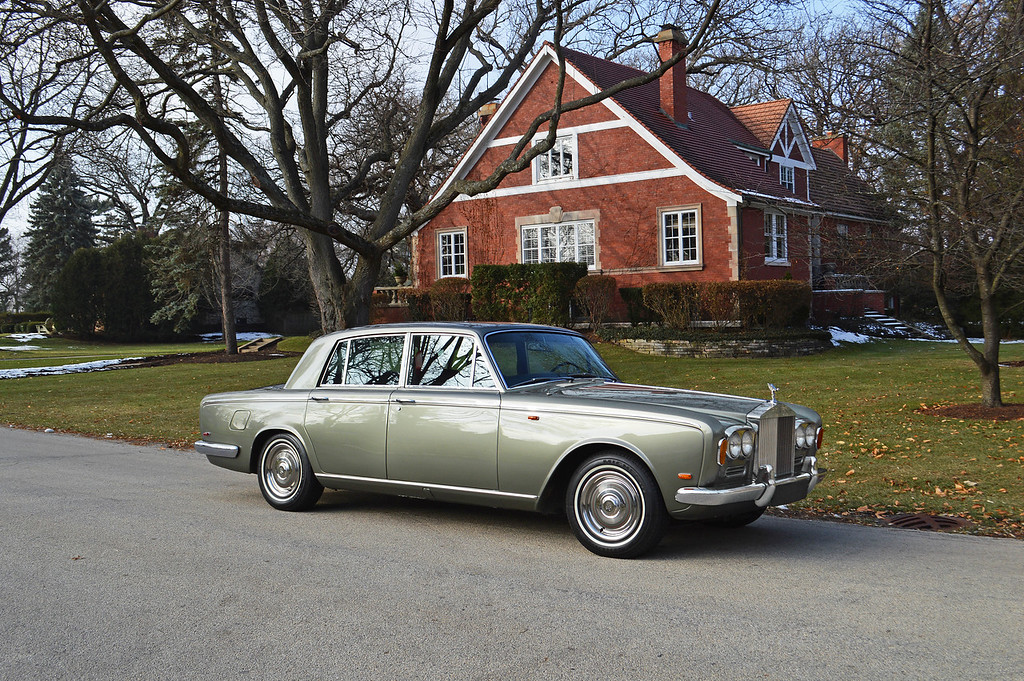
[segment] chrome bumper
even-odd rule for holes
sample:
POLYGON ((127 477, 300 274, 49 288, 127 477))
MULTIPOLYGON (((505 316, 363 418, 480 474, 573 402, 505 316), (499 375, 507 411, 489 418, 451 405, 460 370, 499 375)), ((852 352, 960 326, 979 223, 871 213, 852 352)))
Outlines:
POLYGON ((772 465, 762 466, 758 473, 757 482, 735 488, 723 489, 712 489, 696 487, 684 487, 676 491, 675 500, 679 503, 702 506, 717 506, 752 501, 759 507, 764 507, 769 505, 777 489, 794 485, 807 484, 807 494, 824 478, 826 473, 824 469, 819 470, 816 465, 816 456, 807 456, 804 460, 801 473, 776 481, 772 465))
POLYGON ((239 446, 214 443, 203 441, 198 441, 193 444, 195 449, 198 453, 209 456, 228 458, 236 458, 239 454, 240 450, 239 446))

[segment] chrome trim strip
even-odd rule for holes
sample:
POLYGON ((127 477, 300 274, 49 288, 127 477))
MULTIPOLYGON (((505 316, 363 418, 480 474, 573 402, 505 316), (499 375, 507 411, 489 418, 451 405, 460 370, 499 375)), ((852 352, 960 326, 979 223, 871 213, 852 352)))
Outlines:
POLYGON ((334 474, 318 473, 317 478, 346 481, 347 480, 374 483, 406 486, 436 490, 471 493, 532 500, 537 499, 537 495, 503 492, 494 490, 446 485, 434 483, 415 482, 396 480, 334 474))
POLYGON ((207 442, 202 440, 194 442, 194 448, 199 454, 226 458, 237 458, 240 452, 240 448, 235 445, 231 445, 207 442))

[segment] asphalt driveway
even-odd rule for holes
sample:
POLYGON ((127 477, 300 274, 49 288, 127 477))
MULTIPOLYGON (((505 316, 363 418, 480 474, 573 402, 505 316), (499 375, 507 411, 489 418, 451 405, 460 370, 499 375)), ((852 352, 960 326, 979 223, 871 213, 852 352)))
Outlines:
POLYGON ((595 557, 580 546, 560 518, 328 491, 313 513, 274 512, 260 497, 255 478, 218 469, 195 454, 78 437, 4 429, 0 433, 0 677, 14 679, 328 679, 511 679, 1024 679, 1024 542, 774 518, 732 532, 685 526, 672 531, 658 550, 641 560, 620 561, 595 557))

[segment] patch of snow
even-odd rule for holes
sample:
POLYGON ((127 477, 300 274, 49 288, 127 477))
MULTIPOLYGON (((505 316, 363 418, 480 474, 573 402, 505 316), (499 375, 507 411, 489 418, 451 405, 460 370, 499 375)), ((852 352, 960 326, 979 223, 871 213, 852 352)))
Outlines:
POLYGON ((837 327, 830 327, 826 330, 830 333, 833 346, 838 346, 842 343, 854 343, 861 344, 870 342, 874 339, 866 335, 858 333, 846 331, 837 327))
POLYGON ((40 340, 48 337, 44 334, 36 333, 16 333, 7 335, 7 338, 20 342, 32 340, 40 340))
MULTIPOLYGON (((277 337, 278 334, 274 334, 265 332, 244 332, 236 334, 236 340, 240 342, 246 342, 263 338, 270 338, 277 337)), ((208 333, 199 335, 201 342, 219 342, 223 340, 223 333, 208 333)))
POLYGON ((61 375, 108 370, 126 362, 142 360, 141 356, 127 358, 104 360, 56 366, 12 369, 0 370, 0 380, 45 375, 61 375))
POLYGON ((40 346, 28 345, 22 346, 0 346, 0 350, 11 351, 24 351, 40 350, 44 349, 40 346))
MULTIPOLYGON (((942 343, 956 343, 956 339, 931 339, 913 338, 907 340, 912 340, 925 342, 942 343)), ((1020 344, 1024 343, 1024 340, 1001 340, 1000 345, 1020 344)), ((969 342, 975 345, 984 345, 984 338, 968 338, 969 342)))

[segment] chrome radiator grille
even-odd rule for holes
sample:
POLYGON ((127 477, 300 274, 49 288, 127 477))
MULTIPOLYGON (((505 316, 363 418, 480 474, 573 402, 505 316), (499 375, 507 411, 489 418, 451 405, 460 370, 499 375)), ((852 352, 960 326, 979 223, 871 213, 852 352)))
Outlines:
POLYGON ((771 465, 775 472, 776 477, 783 477, 792 475, 794 471, 795 443, 795 416, 790 408, 779 405, 764 413, 761 417, 759 423, 757 453, 757 466, 771 465))

